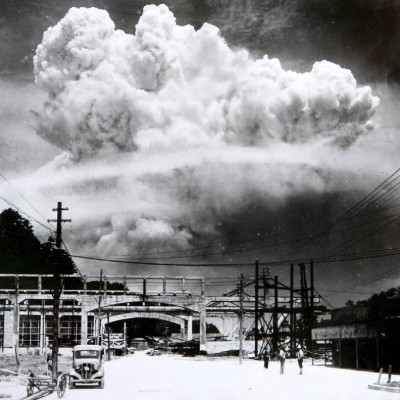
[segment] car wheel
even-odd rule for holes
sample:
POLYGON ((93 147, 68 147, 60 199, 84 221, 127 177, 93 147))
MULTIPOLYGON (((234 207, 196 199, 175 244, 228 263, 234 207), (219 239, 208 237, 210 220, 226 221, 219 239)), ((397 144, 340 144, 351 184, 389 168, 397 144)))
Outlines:
POLYGON ((100 384, 99 382, 99 387, 100 389, 104 389, 104 380, 101 380, 100 384))

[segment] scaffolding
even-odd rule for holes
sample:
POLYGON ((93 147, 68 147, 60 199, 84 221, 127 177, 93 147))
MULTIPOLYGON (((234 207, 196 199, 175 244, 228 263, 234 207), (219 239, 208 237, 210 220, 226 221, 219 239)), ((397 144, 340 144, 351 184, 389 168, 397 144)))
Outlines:
POLYGON ((254 332, 256 357, 264 352, 277 354, 279 348, 283 348, 291 357, 295 357, 296 349, 300 345, 312 353, 312 343, 311 332, 317 311, 322 308, 318 305, 320 296, 315 296, 313 262, 311 261, 308 267, 302 263, 297 265, 299 270, 300 280, 299 286, 295 285, 294 278, 295 264, 290 264, 290 284, 286 285, 278 280, 278 276, 271 277, 268 268, 263 268, 260 275, 258 260, 256 261, 255 270, 255 325, 254 332))

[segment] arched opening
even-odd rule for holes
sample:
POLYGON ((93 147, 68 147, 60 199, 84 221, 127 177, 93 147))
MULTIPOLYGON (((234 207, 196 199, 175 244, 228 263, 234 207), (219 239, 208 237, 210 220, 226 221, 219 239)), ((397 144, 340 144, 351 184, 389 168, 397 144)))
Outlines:
POLYGON ((185 339, 186 322, 187 317, 180 317, 154 312, 133 312, 120 315, 109 316, 108 318, 104 318, 102 322, 104 329, 105 336, 107 336, 108 328, 110 326, 110 336, 126 334, 127 346, 133 348, 142 349, 159 345, 164 345, 176 340, 181 341, 185 339))

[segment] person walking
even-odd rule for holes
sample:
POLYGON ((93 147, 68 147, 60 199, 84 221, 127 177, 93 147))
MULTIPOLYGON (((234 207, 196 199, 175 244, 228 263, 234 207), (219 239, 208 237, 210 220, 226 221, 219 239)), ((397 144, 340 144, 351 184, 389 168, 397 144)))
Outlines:
POLYGON ((300 371, 300 374, 302 374, 303 369, 303 365, 304 353, 301 346, 300 346, 297 354, 297 358, 300 371))
POLYGON ((283 348, 281 348, 278 355, 278 358, 280 362, 280 374, 282 374, 284 373, 284 369, 286 356, 285 352, 283 348))

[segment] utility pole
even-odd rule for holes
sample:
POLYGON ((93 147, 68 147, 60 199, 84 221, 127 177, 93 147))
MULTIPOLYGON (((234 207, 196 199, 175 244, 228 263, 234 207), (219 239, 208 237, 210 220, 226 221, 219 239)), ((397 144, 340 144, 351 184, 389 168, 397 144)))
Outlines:
POLYGON ((110 326, 109 311, 107 311, 107 339, 108 343, 107 347, 108 361, 110 361, 110 326))
POLYGON ((259 329, 258 325, 259 313, 259 297, 258 299, 259 291, 259 263, 258 258, 255 262, 255 329, 254 333, 255 345, 255 357, 257 360, 258 354, 258 329, 259 329))
POLYGON ((239 297, 240 304, 239 319, 239 363, 242 364, 243 354, 243 313, 244 315, 243 308, 243 298, 244 282, 244 278, 242 273, 240 278, 239 297))
POLYGON ((101 296, 102 290, 102 272, 103 274, 102 268, 100 272, 99 291, 98 307, 97 320, 97 330, 96 344, 101 345, 102 345, 101 328, 101 306, 102 294, 101 296))
MULTIPOLYGON (((53 380, 56 380, 58 375, 58 359, 59 337, 59 321, 60 299, 63 287, 63 283, 59 269, 59 267, 57 264, 53 267, 55 268, 53 276, 54 281, 53 292, 52 290, 53 298, 53 327, 52 331, 53 335, 52 350, 52 376, 53 380)), ((62 211, 69 209, 67 208, 63 208, 61 202, 58 201, 57 208, 53 208, 52 212, 57 211, 57 220, 48 220, 48 222, 56 222, 57 226, 56 235, 56 241, 55 245, 59 251, 61 250, 62 240, 62 222, 71 222, 71 219, 62 219, 62 211)))

